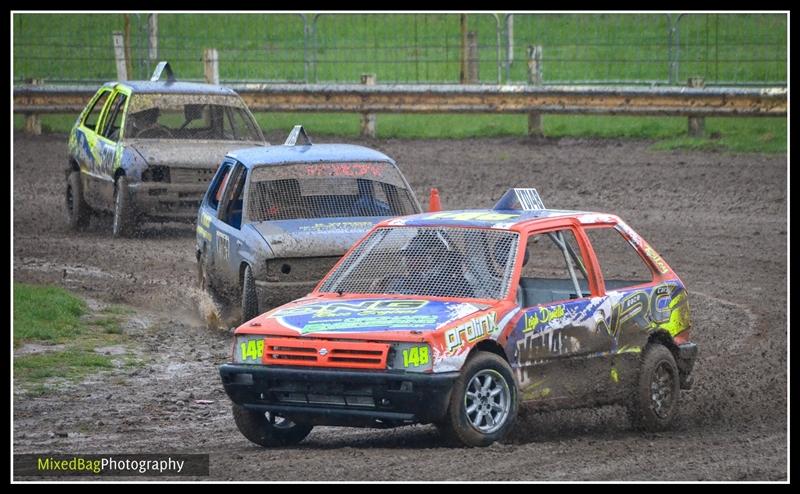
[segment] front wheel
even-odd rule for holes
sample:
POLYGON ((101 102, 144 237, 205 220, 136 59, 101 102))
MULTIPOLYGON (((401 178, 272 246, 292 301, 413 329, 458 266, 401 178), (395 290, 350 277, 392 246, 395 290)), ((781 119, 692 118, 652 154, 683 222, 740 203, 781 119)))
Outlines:
POLYGON ((436 425, 447 439, 471 447, 489 445, 504 438, 513 426, 518 410, 518 395, 511 368, 506 361, 499 356, 488 352, 480 352, 468 360, 462 369, 462 373, 454 384, 445 421, 436 425))
POLYGON ((679 394, 679 372, 673 356, 669 349, 660 344, 650 344, 643 354, 638 383, 627 406, 629 417, 634 428, 650 431, 660 431, 665 429, 669 426, 677 412, 677 405, 679 394))
POLYGON ((254 278, 251 267, 247 265, 242 276, 241 297, 242 322, 245 322, 259 315, 258 301, 254 278))
POLYGON ((311 424, 296 423, 270 412, 259 412, 247 409, 237 404, 233 404, 233 416, 238 429, 249 441, 264 447, 275 447, 295 445, 307 437, 313 428, 311 424))

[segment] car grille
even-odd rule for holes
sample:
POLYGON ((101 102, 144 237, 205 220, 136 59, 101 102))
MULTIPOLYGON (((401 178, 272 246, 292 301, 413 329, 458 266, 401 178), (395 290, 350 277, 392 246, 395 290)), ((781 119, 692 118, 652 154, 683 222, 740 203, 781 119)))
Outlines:
POLYGON ((336 341, 315 339, 265 338, 263 363, 269 365, 294 365, 326 367, 369 369, 385 369, 389 348, 389 344, 360 342, 336 341))
POLYGON ((215 169, 193 168, 171 167, 169 176, 172 184, 208 184, 215 174, 215 169))

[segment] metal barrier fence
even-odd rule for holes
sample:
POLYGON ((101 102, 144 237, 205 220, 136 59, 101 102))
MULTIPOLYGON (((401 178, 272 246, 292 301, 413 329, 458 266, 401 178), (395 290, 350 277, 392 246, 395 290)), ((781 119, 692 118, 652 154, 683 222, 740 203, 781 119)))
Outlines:
POLYGON ((158 60, 169 60, 181 80, 204 80, 203 58, 205 48, 217 49, 220 82, 227 84, 246 83, 355 83, 366 73, 376 74, 377 83, 415 84, 428 83, 515 84, 685 85, 689 77, 701 77, 707 86, 786 86, 787 77, 787 14, 276 14, 13 14, 14 83, 35 80, 45 83, 96 83, 117 79, 120 63, 129 79, 147 79, 158 60), (111 35, 119 32, 116 48, 111 35))

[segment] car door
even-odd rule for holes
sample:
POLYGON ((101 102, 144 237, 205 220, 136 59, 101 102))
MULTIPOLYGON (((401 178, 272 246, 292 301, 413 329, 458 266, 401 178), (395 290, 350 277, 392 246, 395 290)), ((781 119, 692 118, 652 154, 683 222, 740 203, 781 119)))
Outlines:
POLYGON ((672 296, 678 284, 660 281, 652 264, 646 260, 635 246, 632 239, 617 225, 611 223, 586 226, 584 230, 594 257, 597 261, 603 297, 607 299, 610 312, 607 322, 607 329, 611 342, 611 355, 618 382, 627 384, 638 375, 639 358, 642 350, 647 344, 651 328, 670 320, 672 296))
POLYGON ((609 378, 608 356, 611 346, 611 340, 605 328, 607 318, 610 314, 605 297, 600 296, 592 264, 587 259, 585 239, 577 227, 567 225, 546 230, 536 230, 528 232, 519 280, 517 300, 521 308, 521 314, 509 340, 513 365, 517 372, 523 399, 536 400, 562 405, 583 403, 602 395, 609 378))
POLYGON ((222 281, 224 285, 232 289, 238 288, 241 259, 239 255, 239 249, 243 244, 241 237, 241 231, 244 187, 247 175, 247 169, 240 163, 236 163, 224 178, 225 182, 217 210, 217 215, 213 224, 212 240, 214 244, 214 255, 211 268, 216 278, 222 281))
POLYGON ((125 115, 129 98, 129 92, 122 88, 117 88, 112 95, 99 125, 99 129, 96 133, 96 140, 99 159, 91 176, 92 181, 91 188, 93 196, 102 209, 113 209, 114 175, 122 155, 122 134, 124 130, 125 115))
POLYGON ((104 86, 99 89, 87 106, 87 110, 82 114, 74 132, 73 139, 71 143, 72 155, 77 162, 81 172, 82 187, 84 191, 84 198, 91 207, 96 208, 100 207, 99 197, 96 196, 96 181, 99 177, 99 167, 102 160, 97 141, 97 135, 101 128, 101 124, 113 92, 112 87, 104 86))

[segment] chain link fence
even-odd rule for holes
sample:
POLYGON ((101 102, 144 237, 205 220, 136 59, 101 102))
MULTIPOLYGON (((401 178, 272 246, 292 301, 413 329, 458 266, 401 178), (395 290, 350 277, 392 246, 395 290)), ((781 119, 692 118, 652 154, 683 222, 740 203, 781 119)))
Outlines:
POLYGON ((98 83, 117 79, 119 62, 124 65, 129 79, 147 79, 158 60, 169 60, 180 80, 204 81, 203 50, 216 49, 221 84, 250 83, 359 83, 363 73, 376 74, 377 83, 577 84, 628 85, 685 85, 689 77, 703 77, 705 85, 746 86, 785 86, 787 81, 787 14, 269 14, 58 14, 13 14, 14 83, 38 80, 47 83, 98 83), (115 31, 123 42, 115 51, 112 35, 115 31))

